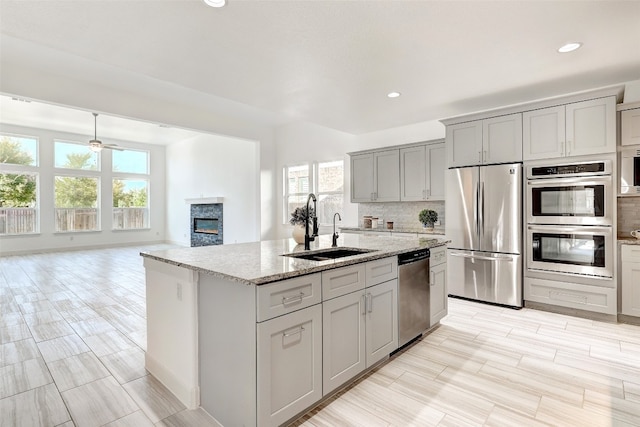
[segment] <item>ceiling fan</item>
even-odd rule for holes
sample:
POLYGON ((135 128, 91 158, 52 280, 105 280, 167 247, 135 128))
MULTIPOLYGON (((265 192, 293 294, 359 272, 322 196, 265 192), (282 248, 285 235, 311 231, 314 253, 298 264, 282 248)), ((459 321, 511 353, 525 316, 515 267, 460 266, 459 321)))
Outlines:
POLYGON ((119 147, 115 144, 104 144, 99 140, 97 138, 97 119, 98 113, 92 113, 94 117, 94 139, 89 141, 89 146, 92 151, 96 152, 100 152, 104 148, 120 151, 125 151, 119 147))

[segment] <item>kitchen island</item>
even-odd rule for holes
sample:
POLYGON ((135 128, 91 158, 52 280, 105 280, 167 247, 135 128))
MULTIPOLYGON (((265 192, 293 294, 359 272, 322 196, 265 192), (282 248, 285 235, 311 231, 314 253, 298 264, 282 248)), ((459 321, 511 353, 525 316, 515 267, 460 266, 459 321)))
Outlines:
POLYGON ((321 236, 312 243, 311 251, 305 251, 291 239, 229 245, 172 249, 143 253, 146 276, 147 308, 147 338, 146 367, 189 408, 201 406, 223 425, 280 425, 305 410, 359 374, 383 360, 397 347, 397 255, 421 248, 445 247, 445 240, 421 238, 411 239, 351 234, 339 237, 338 246, 361 249, 369 252, 337 259, 317 261, 296 258, 282 254, 311 253, 331 247, 331 236, 321 236))

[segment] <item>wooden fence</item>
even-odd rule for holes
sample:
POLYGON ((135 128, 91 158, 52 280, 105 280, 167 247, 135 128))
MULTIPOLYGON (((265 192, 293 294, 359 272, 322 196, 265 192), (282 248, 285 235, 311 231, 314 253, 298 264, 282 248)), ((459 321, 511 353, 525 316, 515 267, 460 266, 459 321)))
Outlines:
POLYGON ((0 208, 0 235, 13 234, 20 234, 37 233, 37 210, 34 208, 0 208))

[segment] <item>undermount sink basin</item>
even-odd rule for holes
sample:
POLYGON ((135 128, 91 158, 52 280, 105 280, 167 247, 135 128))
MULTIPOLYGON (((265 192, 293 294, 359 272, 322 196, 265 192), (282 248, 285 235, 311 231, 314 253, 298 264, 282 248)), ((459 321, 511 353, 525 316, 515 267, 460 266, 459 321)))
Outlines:
POLYGON ((354 248, 333 248, 309 252, 300 252, 285 254, 282 255, 284 256, 315 261, 323 261, 346 257, 372 252, 375 250, 373 250, 354 248))

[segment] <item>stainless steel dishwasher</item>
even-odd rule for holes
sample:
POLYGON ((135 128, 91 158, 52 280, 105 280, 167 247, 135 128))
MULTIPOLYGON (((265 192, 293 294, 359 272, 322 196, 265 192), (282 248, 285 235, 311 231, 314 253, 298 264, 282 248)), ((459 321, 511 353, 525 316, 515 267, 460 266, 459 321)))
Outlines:
POLYGON ((430 253, 429 249, 422 249, 398 255, 398 274, 399 278, 398 287, 398 328, 399 346, 402 346, 420 335, 430 327, 430 270, 429 261, 430 253))

